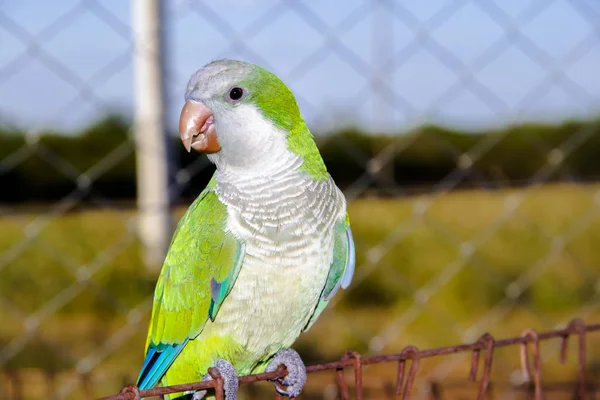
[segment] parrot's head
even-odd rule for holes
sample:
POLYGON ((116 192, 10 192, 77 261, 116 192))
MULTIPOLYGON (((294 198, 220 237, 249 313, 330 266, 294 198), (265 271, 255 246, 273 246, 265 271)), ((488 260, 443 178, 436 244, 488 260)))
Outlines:
POLYGON ((312 138, 308 129, 299 129, 304 123, 292 92, 276 75, 256 65, 240 61, 225 59, 211 62, 193 74, 189 81, 185 95, 185 103, 181 112, 179 128, 182 142, 186 149, 209 154, 209 158, 219 167, 233 167, 249 170, 254 170, 282 157, 289 149, 290 135, 307 135, 312 138))

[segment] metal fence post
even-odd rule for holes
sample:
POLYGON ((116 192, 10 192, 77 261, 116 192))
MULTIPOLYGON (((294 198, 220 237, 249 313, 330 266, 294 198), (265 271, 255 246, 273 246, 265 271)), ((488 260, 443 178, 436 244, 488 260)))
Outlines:
POLYGON ((162 54, 162 33, 160 28, 162 13, 162 0, 132 0, 132 12, 135 49, 134 57, 135 91, 135 128, 137 168, 138 233, 143 246, 143 256, 147 267, 154 269, 160 266, 167 249, 171 232, 169 192, 169 168, 168 140, 165 128, 164 93, 163 82, 164 73, 162 54))

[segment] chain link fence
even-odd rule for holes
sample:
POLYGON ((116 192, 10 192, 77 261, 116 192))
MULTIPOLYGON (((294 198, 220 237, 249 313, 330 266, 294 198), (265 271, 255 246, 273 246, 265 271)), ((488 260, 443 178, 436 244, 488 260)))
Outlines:
MULTIPOLYGON (((600 8, 595 0, 477 1, 472 0, 419 2, 383 0, 331 2, 251 0, 243 1, 164 1, 159 25, 165 42, 161 56, 165 130, 175 133, 185 83, 193 71, 210 60, 225 57, 249 60, 275 72, 291 87, 323 153, 329 169, 347 196, 359 261, 352 286, 334 299, 317 324, 295 346, 308 363, 336 359, 349 347, 364 355, 397 352, 408 344, 428 348, 455 342, 472 343, 485 332, 508 337, 528 326, 540 330, 562 327, 576 315, 589 322, 599 318, 600 270, 596 241, 600 235, 600 189, 594 156, 600 137, 597 114, 600 104, 600 29, 600 8)), ((135 59, 141 50, 133 35, 134 8, 127 2, 100 0, 9 3, 0 6, 0 95, 2 201, 0 212, 0 398, 87 398, 105 396, 133 381, 141 364, 156 272, 145 267, 134 188, 135 156, 154 154, 152 148, 137 147, 133 128, 135 59)), ((173 219, 177 219, 213 170, 207 159, 165 146, 172 156, 167 176, 173 219)), ((443 384, 464 373, 469 354, 458 354, 423 365, 418 375, 443 384)), ((499 355, 493 364, 499 380, 519 383, 518 363, 499 355)), ((319 398, 335 398, 335 384, 317 379, 319 398)), ((588 345, 589 374, 598 374, 598 346, 588 345)), ((169 204, 151 201, 144 213, 161 213, 169 204)), ((546 381, 562 377, 551 369, 545 373, 546 381)))

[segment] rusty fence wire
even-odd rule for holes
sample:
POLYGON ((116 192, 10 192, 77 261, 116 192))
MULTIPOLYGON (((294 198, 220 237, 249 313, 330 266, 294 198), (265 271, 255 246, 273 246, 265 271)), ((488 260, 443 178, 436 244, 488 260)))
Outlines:
MULTIPOLYGON (((310 364, 334 358, 348 347, 362 355, 329 365, 331 370, 383 360, 372 354, 393 353, 411 343, 420 348, 433 348, 449 342, 478 344, 458 347, 459 353, 437 358, 426 370, 431 393, 454 382, 472 350, 523 343, 527 338, 478 342, 485 331, 505 337, 527 326, 554 333, 537 334, 538 341, 580 332, 580 323, 555 331, 577 315, 590 323, 600 320, 600 259, 597 246, 600 229, 600 187, 596 176, 583 175, 576 158, 597 142, 600 95, 597 74, 600 57, 599 3, 592 0, 460 1, 349 0, 343 3, 281 0, 232 1, 166 0, 160 26, 165 42, 162 57, 166 127, 174 132, 184 86, 193 70, 211 59, 230 57, 253 61, 277 73, 296 93, 301 110, 323 149, 332 144, 357 175, 343 186, 354 231, 358 261, 353 284, 333 299, 318 322, 295 346, 310 364), (582 119, 590 122, 558 141, 522 133, 520 151, 531 157, 531 173, 514 182, 509 166, 484 170, 480 164, 500 148, 504 160, 516 156, 505 146, 513 134, 501 128, 557 112, 561 120, 582 119), (488 120, 496 134, 472 134, 468 146, 421 127, 431 123, 478 127, 488 120), (426 155, 444 161, 448 171, 426 181, 409 179, 426 155), (383 131, 389 140, 366 145, 350 136, 326 134, 354 123, 368 135, 383 131), (544 103, 552 106, 535 114, 544 103)), ((200 188, 193 179, 212 168, 205 157, 196 157, 180 169, 173 156, 168 173, 170 204, 149 199, 150 208, 139 210, 132 199, 113 198, 103 179, 135 170, 134 156, 153 154, 153 147, 140 148, 133 131, 112 120, 86 130, 97 119, 117 112, 129 120, 135 105, 133 60, 140 52, 134 40, 130 2, 111 0, 20 1, 0 5, 0 125, 17 126, 24 136, 7 134, 11 144, 0 149, 0 177, 8 183, 0 189, 7 199, 26 180, 64 182, 54 187, 51 201, 0 202, 0 399, 96 398, 132 382, 141 364, 156 272, 144 268, 138 224, 142 215, 170 211, 175 221, 200 188), (83 137, 106 138, 121 128, 127 132, 109 146, 90 141, 77 152, 63 153, 59 144, 81 131, 83 137)), ((432 353, 414 349, 392 357, 392 361, 414 358, 407 374, 432 353)), ((315 380, 324 389, 314 398, 335 398, 337 391, 328 380, 315 380)), ((512 378, 520 368, 508 359, 493 364, 512 378)), ((589 374, 596 373, 599 354, 588 345, 589 374)), ((532 364, 544 364, 555 353, 543 350, 532 364)), ((552 370, 548 382, 559 382, 552 370)), ((536 343, 533 330, 525 336, 536 343)))
MULTIPOLYGON (((312 365, 307 367, 307 373, 311 374, 326 371, 335 371, 341 400, 350 399, 350 391, 345 379, 344 370, 349 369, 353 370, 354 382, 353 393, 356 400, 364 399, 363 384, 370 378, 363 376, 363 366, 386 363, 395 363, 397 370, 394 394, 404 399, 410 399, 420 360, 432 357, 440 357, 457 353, 471 353, 471 365, 467 380, 473 382, 477 381, 481 354, 485 353, 482 370, 479 380, 478 400, 486 398, 491 384, 490 380, 495 349, 506 347, 520 346, 519 356, 524 386, 533 385, 534 399, 539 400, 544 398, 544 383, 542 379, 542 366, 540 342, 552 339, 561 339, 560 351, 558 357, 563 365, 567 360, 567 343, 570 336, 577 335, 577 380, 574 385, 577 399, 595 398, 595 394, 600 387, 586 385, 586 334, 600 330, 600 324, 586 325, 582 319, 574 319, 565 328, 539 333, 532 329, 525 330, 521 336, 502 339, 495 339, 490 333, 484 333, 475 343, 444 347, 426 350, 420 350, 414 346, 407 346, 399 353, 364 357, 354 351, 348 351, 340 361, 312 365), (410 368, 406 365, 410 361, 410 368)), ((214 380, 141 390, 132 385, 125 386, 120 394, 104 397, 99 400, 139 400, 143 398, 190 391, 214 389, 216 400, 224 399, 224 383, 217 370, 209 368, 209 373, 214 380)), ((285 367, 280 367, 278 371, 240 377, 239 384, 245 384, 285 377, 286 373, 285 367)), ((276 399, 282 399, 281 395, 275 391, 276 399)), ((432 398, 441 398, 438 394, 432 398)))

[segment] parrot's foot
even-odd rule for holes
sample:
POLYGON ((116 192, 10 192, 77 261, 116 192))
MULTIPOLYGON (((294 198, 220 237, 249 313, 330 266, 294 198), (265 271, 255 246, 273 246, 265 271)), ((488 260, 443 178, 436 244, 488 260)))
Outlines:
POLYGON ((268 365, 265 372, 273 372, 277 370, 280 365, 284 365, 287 369, 287 374, 285 378, 277 378, 276 381, 283 386, 287 387, 285 390, 279 387, 277 383, 275 385, 277 392, 288 397, 298 397, 302 391, 307 379, 306 370, 304 363, 298 353, 294 350, 290 348, 279 351, 268 365))
MULTIPOLYGON (((239 385, 237 373, 232 364, 224 360, 220 359, 216 363, 214 367, 219 373, 223 379, 223 384, 225 395, 225 400, 235 400, 236 398, 239 385)), ((195 392, 192 398, 194 400, 202 400, 208 391, 204 390, 195 392)), ((203 377, 202 381, 206 381, 213 380, 213 377, 208 373, 203 377)))

